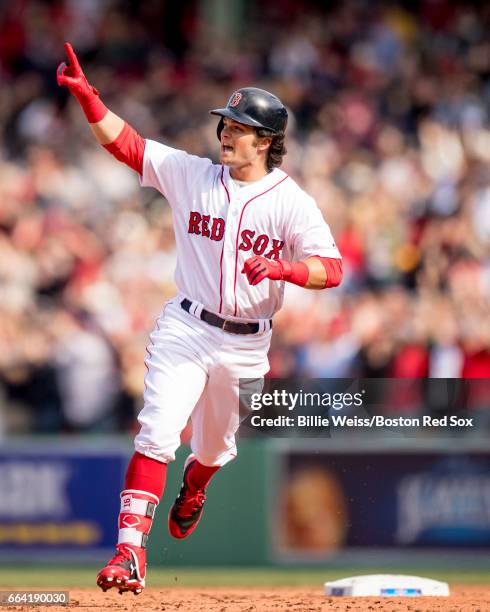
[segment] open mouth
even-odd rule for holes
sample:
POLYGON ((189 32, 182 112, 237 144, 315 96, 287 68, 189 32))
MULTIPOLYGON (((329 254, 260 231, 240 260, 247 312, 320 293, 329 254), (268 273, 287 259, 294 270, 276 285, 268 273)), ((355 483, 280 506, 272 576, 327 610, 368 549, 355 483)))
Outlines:
POLYGON ((229 152, 233 152, 233 147, 232 147, 228 145, 222 145, 222 151, 225 153, 229 152))

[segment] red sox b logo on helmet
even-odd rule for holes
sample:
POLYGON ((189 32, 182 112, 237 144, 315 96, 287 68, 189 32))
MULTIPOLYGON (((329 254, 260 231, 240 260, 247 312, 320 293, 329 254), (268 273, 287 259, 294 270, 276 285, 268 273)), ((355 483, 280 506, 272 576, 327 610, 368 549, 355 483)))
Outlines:
POLYGON ((239 92, 235 92, 231 98, 230 101, 229 106, 232 107, 236 107, 239 103, 242 97, 242 94, 239 92))

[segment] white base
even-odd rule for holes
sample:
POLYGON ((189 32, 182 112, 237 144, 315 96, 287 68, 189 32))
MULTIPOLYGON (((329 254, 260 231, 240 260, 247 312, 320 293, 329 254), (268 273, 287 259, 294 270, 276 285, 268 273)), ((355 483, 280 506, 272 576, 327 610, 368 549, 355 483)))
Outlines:
POLYGON ((449 587, 447 583, 416 576, 396 575, 365 575, 363 576, 356 576, 330 582, 326 582, 324 586, 326 595, 331 596, 346 596, 350 597, 363 596, 411 597, 416 596, 449 596, 449 587))

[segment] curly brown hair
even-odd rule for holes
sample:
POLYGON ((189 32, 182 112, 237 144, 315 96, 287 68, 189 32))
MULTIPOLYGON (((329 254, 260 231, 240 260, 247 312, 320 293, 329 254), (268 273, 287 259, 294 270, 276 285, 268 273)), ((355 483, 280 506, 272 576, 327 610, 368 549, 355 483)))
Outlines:
POLYGON ((275 167, 279 167, 282 163, 284 155, 286 155, 287 151, 284 143, 285 139, 285 132, 280 132, 276 133, 264 128, 256 128, 257 137, 271 137, 271 144, 267 152, 266 164, 269 172, 273 170, 275 167))

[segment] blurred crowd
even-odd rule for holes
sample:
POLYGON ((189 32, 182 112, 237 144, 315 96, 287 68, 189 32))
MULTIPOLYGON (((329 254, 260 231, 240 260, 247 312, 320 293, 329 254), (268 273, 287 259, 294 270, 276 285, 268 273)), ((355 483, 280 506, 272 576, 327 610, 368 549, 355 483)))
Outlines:
POLYGON ((133 125, 141 134, 206 157, 217 158, 216 120, 207 110, 224 104, 235 88, 252 84, 275 92, 291 110, 284 169, 317 199, 343 255, 344 281, 338 289, 316 292, 287 286, 285 308, 276 316, 274 339, 270 354, 271 376, 348 377, 490 377, 490 3, 423 0, 412 2, 345 1, 328 3, 291 0, 228 3, 229 21, 217 19, 210 8, 224 3, 97 0, 20 0, 0 5, 0 401, 2 427, 8 431, 54 431, 131 430, 142 401, 146 339, 163 304, 174 292, 175 245, 169 206, 158 192, 140 187, 136 176, 97 145, 76 102, 55 83, 56 66, 64 59, 63 41, 72 41, 90 81, 99 89, 106 104, 133 125))

